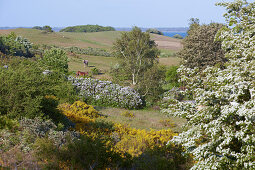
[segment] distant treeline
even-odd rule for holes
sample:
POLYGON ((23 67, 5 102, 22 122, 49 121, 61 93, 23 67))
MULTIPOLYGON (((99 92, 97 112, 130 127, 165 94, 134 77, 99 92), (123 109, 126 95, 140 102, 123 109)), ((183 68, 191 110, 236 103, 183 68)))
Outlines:
POLYGON ((42 27, 38 26, 35 26, 31 29, 35 29, 42 30, 48 32, 53 32, 52 28, 50 26, 46 25, 42 27))
POLYGON ((94 32, 109 31, 114 31, 116 30, 112 27, 108 26, 107 27, 96 25, 81 25, 77 26, 73 26, 67 27, 63 29, 60 30, 60 32, 94 32))

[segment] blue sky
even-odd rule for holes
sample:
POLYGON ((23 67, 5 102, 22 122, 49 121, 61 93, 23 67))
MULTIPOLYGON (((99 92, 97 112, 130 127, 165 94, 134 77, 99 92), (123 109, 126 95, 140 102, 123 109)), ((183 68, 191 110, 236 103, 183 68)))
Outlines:
POLYGON ((134 26, 145 27, 184 27, 188 26, 188 20, 192 17, 199 18, 201 23, 219 22, 224 23, 224 19, 222 16, 226 10, 222 7, 215 6, 215 2, 222 2, 222 0, 0 0, 0 27, 7 26, 33 26, 40 25, 38 26, 48 25, 55 27, 61 27, 75 25, 98 24, 98 25, 120 27, 130 27, 134 26))

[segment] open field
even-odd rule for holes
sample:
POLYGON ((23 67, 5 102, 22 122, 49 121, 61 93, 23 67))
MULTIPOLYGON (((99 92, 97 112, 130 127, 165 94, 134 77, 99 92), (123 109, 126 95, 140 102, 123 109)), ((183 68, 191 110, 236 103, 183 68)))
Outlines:
MULTIPOLYGON (((0 30, 0 34, 8 34, 14 31, 16 34, 29 39, 29 40, 35 44, 41 44, 54 45, 62 47, 69 47, 74 46, 82 48, 92 47, 95 48, 100 48, 108 50, 111 50, 113 44, 116 38, 120 37, 121 33, 120 31, 97 32, 89 33, 81 33, 61 32, 45 33, 42 31, 34 29, 28 29, 20 28, 18 29, 0 30)), ((174 53, 182 48, 181 40, 168 37, 160 35, 151 34, 151 38, 157 43, 159 48, 164 56, 172 56, 170 57, 160 57, 159 62, 160 64, 168 66, 175 65, 179 64, 180 58, 174 57, 174 53)), ((90 70, 93 66, 98 68, 104 73, 108 71, 112 65, 117 63, 117 59, 110 57, 90 56, 81 55, 77 56, 69 56, 70 60, 69 65, 70 71, 84 70, 82 59, 88 59, 91 65, 90 70)))
POLYGON ((151 110, 130 110, 128 111, 134 114, 134 117, 127 117, 120 114, 124 112, 129 110, 116 108, 110 108, 96 107, 101 113, 102 114, 106 116, 106 121, 112 121, 123 124, 128 124, 133 128, 145 129, 148 130, 153 129, 157 130, 164 129, 171 129, 175 132, 181 132, 182 130, 181 126, 185 124, 186 120, 181 118, 173 117, 169 117, 161 113, 157 110, 149 109, 151 110), (170 120, 171 124, 161 122, 165 120, 170 120))
MULTIPOLYGON (((89 72, 91 69, 96 68, 100 70, 100 74, 93 77, 100 79, 105 79, 109 80, 111 79, 109 73, 110 69, 113 65, 117 64, 118 61, 119 60, 113 57, 94 56, 84 55, 69 55, 69 70, 75 72, 80 71, 89 72), (88 67, 84 67, 84 65, 83 60, 87 60, 89 61, 89 65, 88 67)), ((166 58, 159 58, 159 64, 167 66, 177 65, 180 63, 180 59, 176 57, 170 57, 166 58)))
MULTIPOLYGON (((63 47, 67 47, 74 46, 83 48, 90 47, 98 48, 111 49, 112 45, 116 39, 116 38, 120 37, 121 33, 120 31, 92 32, 94 33, 81 33, 61 32, 45 33, 42 31, 34 29, 30 29, 20 28, 18 29, 0 30, 0 34, 8 34, 12 32, 15 32, 16 34, 29 39, 32 42, 36 44, 41 44, 54 45, 63 47)), ((182 48, 181 41, 181 40, 168 37, 160 35, 151 34, 151 38, 158 44, 158 48, 161 49, 165 49, 170 50, 175 52, 182 48)))

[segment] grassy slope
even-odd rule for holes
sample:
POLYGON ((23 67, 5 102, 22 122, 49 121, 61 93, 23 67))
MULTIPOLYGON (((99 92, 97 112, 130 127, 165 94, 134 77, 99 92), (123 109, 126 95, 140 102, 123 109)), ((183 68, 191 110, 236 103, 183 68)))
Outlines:
MULTIPOLYGON (((90 33, 70 33, 66 32, 52 33, 44 33, 40 30, 28 29, 16 29, 12 30, 0 30, 0 34, 8 34, 11 32, 15 32, 16 34, 29 39, 32 42, 36 44, 44 44, 60 46, 65 47, 75 46, 83 48, 90 47, 100 48, 107 49, 111 49, 113 43, 121 34, 121 32, 117 31, 90 33)), ((135 118, 128 118, 120 115, 120 113, 124 111, 124 109, 110 108, 104 108, 99 110, 104 114, 108 116, 107 121, 115 121, 121 123, 127 123, 131 125, 131 127, 146 129, 152 128, 155 129, 169 128, 163 126, 160 121, 168 118, 164 115, 162 115, 159 111, 151 110, 138 110, 130 111, 135 114, 135 118)), ((81 55, 69 55, 69 67, 70 71, 89 71, 95 67, 101 70, 102 73, 107 73, 112 65, 117 64, 117 59, 112 57, 93 56, 81 55), (84 68, 84 65, 82 61, 83 59, 89 60, 89 67, 84 68)), ((181 48, 180 40, 175 39, 168 37, 157 35, 151 34, 151 38, 156 41, 160 50, 165 53, 173 53, 177 51, 181 48)), ((175 65, 179 64, 179 59, 175 57, 170 57, 166 58, 160 58, 159 63, 163 65, 175 65)), ((171 117, 170 118, 177 126, 171 129, 178 132, 181 131, 181 125, 185 123, 185 120, 171 117)), ((95 77, 97 78, 104 79, 108 79, 110 78, 108 74, 102 74, 95 77)))
MULTIPOLYGON (((99 32, 91 33, 79 33, 61 32, 47 33, 43 33, 43 31, 32 29, 28 29, 20 28, 18 29, 0 30, 0 34, 8 34, 11 32, 15 32, 16 34, 29 39, 29 40, 35 44, 41 44, 54 45, 58 46, 67 47, 74 46, 84 48, 90 47, 99 48, 110 50, 116 38, 120 37, 121 33, 120 31, 99 32)), ((168 54, 172 54, 182 48, 181 42, 180 40, 160 35, 151 34, 151 38, 158 44, 158 48, 164 53, 168 54)), ((178 64, 180 60, 175 57, 169 57, 167 58, 160 58, 160 64, 168 66, 178 64)), ((74 67, 69 67, 74 71, 82 69, 80 68, 75 69, 74 67)), ((112 62, 106 62, 105 64, 109 67, 112 62)), ((76 65, 75 63, 71 63, 72 66, 76 65)), ((108 58, 111 60, 113 59, 108 58)))
MULTIPOLYGON (((121 33, 120 31, 95 32, 93 33, 76 33, 64 32, 44 33, 43 31, 32 29, 28 29, 20 28, 18 29, 0 30, 0 35, 3 34, 8 34, 11 32, 15 32, 16 34, 29 39, 32 42, 36 44, 44 44, 61 46, 66 47, 74 46, 86 48, 87 47, 93 47, 109 49, 113 46, 112 45, 116 38, 120 37, 121 33)), ((179 39, 176 39, 160 35, 151 34, 151 38, 158 44, 158 49, 162 49, 166 52, 167 51, 178 51, 182 46, 179 39)))

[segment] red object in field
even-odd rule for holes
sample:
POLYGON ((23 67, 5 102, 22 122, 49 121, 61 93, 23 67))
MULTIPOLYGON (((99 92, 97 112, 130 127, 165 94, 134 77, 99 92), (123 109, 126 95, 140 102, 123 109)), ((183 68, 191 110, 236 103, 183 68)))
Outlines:
POLYGON ((76 76, 84 76, 88 75, 88 72, 85 72, 77 71, 76 76))

